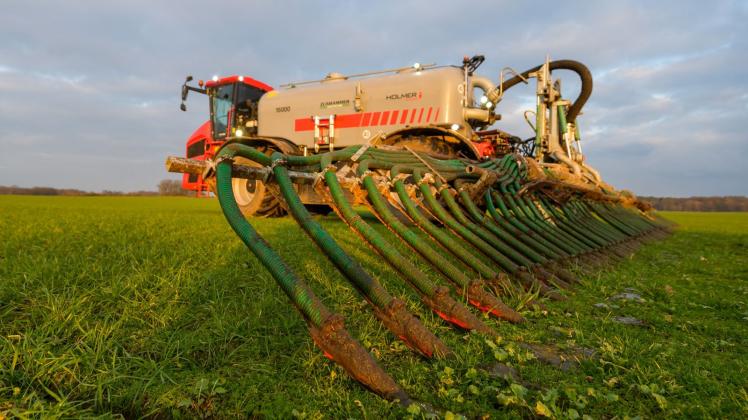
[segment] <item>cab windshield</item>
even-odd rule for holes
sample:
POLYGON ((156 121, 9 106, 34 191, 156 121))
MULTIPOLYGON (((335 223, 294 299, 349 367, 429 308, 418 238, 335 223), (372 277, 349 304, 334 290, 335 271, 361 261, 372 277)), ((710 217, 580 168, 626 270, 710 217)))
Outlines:
POLYGON ((231 84, 217 87, 215 93, 211 98, 212 100, 211 115, 213 130, 213 138, 221 138, 226 137, 229 124, 229 115, 232 109, 234 88, 235 88, 235 84, 231 84))

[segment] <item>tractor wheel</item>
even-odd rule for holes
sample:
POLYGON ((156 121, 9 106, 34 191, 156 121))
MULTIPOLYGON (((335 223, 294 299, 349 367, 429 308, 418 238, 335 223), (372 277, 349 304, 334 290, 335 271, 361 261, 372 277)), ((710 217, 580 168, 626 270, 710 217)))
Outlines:
MULTIPOLYGON (((285 210, 281 205, 277 198, 270 192, 268 188, 262 181, 239 178, 232 178, 232 187, 235 199, 242 213, 246 217, 280 217, 286 214, 285 210)), ((238 157, 233 160, 238 164, 249 166, 260 167, 261 165, 245 158, 238 157)))

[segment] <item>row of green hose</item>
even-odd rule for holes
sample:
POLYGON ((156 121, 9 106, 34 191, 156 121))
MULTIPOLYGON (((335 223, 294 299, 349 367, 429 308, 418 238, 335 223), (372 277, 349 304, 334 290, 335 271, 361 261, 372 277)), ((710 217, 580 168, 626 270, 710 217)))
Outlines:
MULTIPOLYGON (((234 199, 231 178, 232 169, 230 161, 222 160, 216 167, 216 188, 220 205, 229 224, 239 237, 277 281, 279 285, 287 295, 309 321, 317 327, 331 314, 314 296, 308 286, 301 281, 284 261, 254 229, 244 217, 234 199)), ((228 158, 235 156, 235 148, 223 148, 217 159, 228 158)))
MULTIPOLYGON (((541 196, 532 199, 527 197, 517 197, 516 194, 520 187, 520 180, 526 175, 511 167, 514 163, 510 163, 509 167, 503 166, 505 173, 511 175, 509 181, 500 184, 500 189, 505 193, 504 198, 516 216, 523 219, 526 224, 533 225, 537 229, 543 230, 543 234, 555 237, 557 242, 573 248, 572 253, 578 255, 584 252, 597 251, 604 247, 609 247, 612 243, 616 243, 617 247, 630 252, 633 248, 626 245, 627 235, 622 237, 611 230, 619 221, 614 218, 609 218, 603 223, 599 211, 596 217, 588 213, 583 217, 572 217, 572 211, 578 211, 578 206, 574 207, 574 203, 568 203, 557 210, 541 196), (553 221, 551 226, 544 222, 545 217, 540 213, 539 208, 546 212, 553 221), (513 202, 515 196, 518 202, 513 202)), ((617 252, 622 255, 616 248, 611 248, 613 252, 617 252)), ((640 217, 636 217, 639 221, 644 219, 640 217)), ((627 231, 628 236, 634 233, 627 231)), ((625 223, 622 228, 626 230, 625 223)))
POLYGON ((460 269, 447 260, 431 245, 397 219, 387 205, 384 198, 377 189, 376 184, 371 174, 368 170, 369 164, 373 161, 367 160, 360 163, 357 172, 367 193, 367 198, 373 210, 386 226, 390 229, 443 274, 446 278, 457 286, 459 292, 468 298, 470 302, 481 309, 501 318, 516 322, 522 321, 522 317, 495 297, 480 290, 483 286, 483 282, 478 280, 472 280, 460 269))
POLYGON ((444 319, 461 327, 491 333, 490 328, 464 308, 460 303, 452 301, 445 292, 446 290, 439 291, 436 285, 419 269, 397 251, 381 234, 366 223, 355 211, 345 197, 334 170, 328 167, 324 173, 324 178, 336 207, 345 221, 357 232, 381 255, 415 287, 424 299, 425 303, 444 319), (440 302, 434 300, 438 295, 440 302))
MULTIPOLYGON (((309 213, 301 201, 294 188, 287 169, 281 165, 284 155, 276 152, 271 158, 275 179, 281 193, 292 215, 308 235, 338 269, 362 294, 375 308, 375 313, 393 333, 407 344, 428 357, 435 356, 439 357, 450 353, 449 349, 398 302, 382 287, 380 283, 363 270, 359 263, 349 256, 309 213)), ((347 153, 339 154, 344 157, 347 153)))
MULTIPOLYGON (((479 163, 480 167, 498 171, 502 174, 497 183, 502 193, 488 194, 487 210, 492 219, 480 218, 461 192, 461 199, 472 219, 480 222, 480 226, 468 219, 448 192, 437 184, 441 197, 451 212, 446 211, 431 193, 429 187, 416 179, 421 191, 432 212, 461 238, 462 246, 446 245, 457 238, 432 225, 413 205, 409 212, 408 199, 401 197, 407 194, 401 180, 397 179, 400 172, 415 173, 418 178, 421 172, 434 172, 445 179, 468 178, 465 174, 466 163, 459 160, 448 161, 435 159, 423 154, 416 156, 410 151, 385 151, 376 149, 360 150, 360 146, 354 146, 339 151, 313 156, 277 156, 283 163, 294 166, 318 165, 324 171, 328 185, 332 162, 351 159, 357 153, 373 168, 389 168, 396 189, 410 217, 431 236, 453 252, 467 256, 466 264, 484 276, 494 274, 486 264, 468 256, 467 248, 474 247, 494 261, 505 271, 516 274, 520 267, 549 266, 548 258, 555 260, 592 251, 607 244, 611 238, 604 231, 605 227, 591 222, 590 232, 584 233, 583 223, 566 216, 562 217, 545 203, 516 195, 520 179, 526 176, 526 165, 520 165, 514 156, 508 155, 503 158, 479 163), (553 213, 554 219, 552 225, 536 206, 542 207, 546 213, 553 213), (499 216, 493 204, 495 199, 504 217, 499 216)), ((368 237, 375 239, 374 246, 379 246, 397 268, 401 270, 405 267, 391 252, 385 251, 382 244, 377 245, 379 239, 359 221, 352 218, 359 231, 363 229, 368 237)), ((425 277, 412 270, 408 276, 418 289, 423 289, 425 277)), ((569 281, 574 278, 562 269, 550 268, 550 276, 565 278, 569 281)), ((412 236, 406 235, 404 239, 408 242, 416 243, 412 236)), ((310 224, 302 217, 302 226, 310 224)), ((425 257, 429 258, 427 251, 421 250, 425 257)), ((527 276, 522 276, 526 281, 530 281, 527 276)), ((389 228, 398 226, 390 223, 389 228)), ((279 171, 278 164, 273 171, 279 171)))
POLYGON ((337 243, 308 212, 295 189, 289 170, 320 173, 340 217, 412 285, 426 304, 444 319, 464 328, 493 333, 486 325, 459 302, 452 299, 448 288, 436 284, 355 211, 338 179, 337 168, 340 162, 357 163, 358 180, 369 206, 388 228, 448 279, 469 302, 482 310, 515 322, 523 318, 485 290, 482 279, 496 281, 504 271, 527 287, 537 287, 550 298, 562 298, 548 284, 565 287, 577 279, 561 266, 567 258, 592 259, 603 258, 602 251, 609 249, 620 257, 633 250, 637 241, 664 230, 663 224, 619 205, 577 198, 558 203, 551 202, 543 193, 532 192, 520 194, 521 186, 527 182, 528 166, 514 154, 478 163, 459 159, 442 160, 420 153, 354 146, 321 155, 299 156, 274 153, 271 157, 253 147, 230 142, 219 151, 216 162, 216 187, 220 205, 227 220, 242 241, 268 270, 308 323, 315 342, 356 379, 386 398, 410 400, 402 390, 343 328, 340 317, 331 313, 242 215, 233 196, 231 181, 233 157, 244 157, 272 169, 273 179, 289 211, 308 235, 337 268, 372 305, 378 317, 397 335, 427 356, 437 353, 446 354, 450 351, 350 256, 337 243), (389 172, 389 186, 393 188, 406 215, 427 235, 425 239, 399 221, 380 191, 373 170, 384 170, 389 172), (466 187, 453 189, 450 185, 478 185, 493 178, 483 196, 482 208, 466 187), (423 203, 414 202, 415 193, 409 189, 405 179, 412 179, 423 203), (456 256, 454 261, 445 260, 439 247, 456 256), (434 217, 448 229, 437 227, 424 212, 434 217), (498 176, 480 178, 490 170, 498 176))
POLYGON ((333 314, 318 300, 311 290, 255 230, 242 214, 234 198, 232 183, 232 157, 239 156, 268 164, 269 158, 254 148, 235 144, 230 144, 220 150, 217 156, 216 175, 216 190, 221 208, 229 224, 242 241, 266 268, 297 308, 308 323, 310 332, 316 344, 355 379, 384 398, 399 401, 405 405, 409 405, 411 400, 398 384, 381 368, 370 354, 355 340, 345 330, 341 317, 333 314))

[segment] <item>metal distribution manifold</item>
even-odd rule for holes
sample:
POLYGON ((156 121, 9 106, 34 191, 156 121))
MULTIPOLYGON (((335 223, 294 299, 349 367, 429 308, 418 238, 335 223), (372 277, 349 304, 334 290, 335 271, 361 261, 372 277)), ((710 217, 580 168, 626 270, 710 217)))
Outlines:
POLYGON ((265 266, 304 317, 315 344, 360 383, 385 398, 408 404, 411 399, 346 330, 341 316, 330 312, 303 281, 255 230, 236 204, 231 179, 262 179, 317 246, 369 303, 373 312, 394 335, 425 357, 446 357, 451 350, 406 309, 405 305, 341 248, 308 211, 297 193, 298 185, 309 185, 333 207, 334 212, 414 289, 428 308, 457 328, 489 335, 496 333, 476 315, 482 312, 513 323, 523 323, 523 317, 500 300, 501 290, 517 287, 535 291, 543 298, 562 301, 579 279, 568 269, 579 266, 599 267, 630 255, 641 243, 668 235, 670 224, 647 211, 645 205, 625 194, 560 179, 550 168, 539 165, 534 159, 514 153, 488 160, 438 159, 425 153, 379 146, 353 146, 331 152, 307 156, 273 153, 240 143, 226 143, 211 162, 170 157, 166 164, 171 171, 215 176, 217 196, 226 219, 243 242, 265 266), (442 284, 425 274, 353 209, 358 205, 366 205, 383 224, 441 276, 442 284), (444 259, 443 252, 453 255, 455 259, 444 259))

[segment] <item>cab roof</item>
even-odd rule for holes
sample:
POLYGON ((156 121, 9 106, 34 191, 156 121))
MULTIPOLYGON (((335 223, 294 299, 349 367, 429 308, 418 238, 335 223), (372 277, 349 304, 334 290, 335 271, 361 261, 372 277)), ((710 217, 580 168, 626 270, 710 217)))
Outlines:
POLYGON ((266 84, 252 78, 248 76, 243 76, 233 75, 220 78, 216 80, 208 80, 205 84, 206 88, 209 88, 221 86, 238 82, 260 89, 264 91, 271 91, 274 89, 272 87, 266 84))

